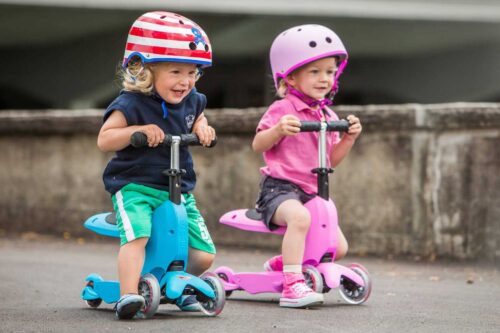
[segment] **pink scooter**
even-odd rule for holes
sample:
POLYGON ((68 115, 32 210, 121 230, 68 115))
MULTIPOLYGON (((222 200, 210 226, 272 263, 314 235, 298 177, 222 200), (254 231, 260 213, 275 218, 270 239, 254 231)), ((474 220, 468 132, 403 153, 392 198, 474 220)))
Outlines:
MULTIPOLYGON (((326 131, 348 131, 349 123, 345 120, 328 122, 301 122, 301 132, 319 132, 319 167, 311 171, 317 175, 318 185, 318 196, 304 204, 311 214, 311 224, 306 240, 303 264, 303 271, 306 282, 315 292, 325 293, 334 288, 339 288, 340 295, 348 304, 361 304, 369 298, 372 286, 371 280, 366 269, 361 264, 351 264, 347 267, 334 263, 337 246, 338 221, 337 210, 333 202, 329 197, 329 174, 334 170, 326 166, 326 131)), ((243 290, 251 294, 264 293, 281 293, 283 286, 283 275, 282 271, 248 272, 235 273, 231 268, 223 266, 214 271, 223 281, 225 291, 228 298, 234 290, 243 290)), ((273 231, 267 229, 255 209, 241 209, 226 213, 220 219, 220 223, 244 230, 284 235, 287 227, 281 227, 273 231)))

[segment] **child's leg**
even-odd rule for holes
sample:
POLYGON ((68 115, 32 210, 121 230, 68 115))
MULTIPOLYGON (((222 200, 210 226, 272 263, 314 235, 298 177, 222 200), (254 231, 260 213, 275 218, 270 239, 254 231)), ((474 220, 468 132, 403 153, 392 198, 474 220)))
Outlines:
POLYGON ((148 238, 143 237, 130 242, 120 247, 118 258, 118 269, 120 284, 120 295, 131 294, 138 294, 138 285, 144 262, 145 248, 148 238))
POLYGON ((282 245, 283 267, 284 281, 282 294, 280 298, 280 306, 298 308, 307 307, 323 303, 323 295, 315 292, 306 285, 304 277, 302 273, 302 264, 305 247, 305 242, 311 221, 310 213, 299 200, 291 199, 283 202, 278 207, 273 218, 272 222, 278 225, 286 225, 287 229, 284 236, 282 245))
POLYGON ((310 214, 300 201, 291 199, 293 200, 287 200, 279 205, 273 217, 272 222, 277 225, 288 226, 284 236, 282 244, 283 265, 302 265, 303 256, 305 247, 305 240, 310 226, 311 220, 310 214))
MULTIPOLYGON (((189 247, 187 272, 196 276, 200 275, 212 265, 215 255, 215 247, 207 228, 204 220, 196 205, 196 200, 192 194, 183 194, 183 200, 188 218, 188 241, 189 247)), ((194 295, 181 297, 177 302, 177 306, 183 311, 200 311, 201 307, 194 295)))
POLYGON ((183 194, 183 202, 185 206, 188 219, 189 254, 187 271, 194 275, 200 275, 210 267, 214 259, 216 250, 203 218, 197 207, 195 197, 191 194, 183 194))
POLYGON ((338 225, 338 233, 337 246, 337 250, 335 258, 336 261, 341 259, 347 254, 348 248, 348 243, 342 231, 338 225))
POLYGON ((189 247, 189 251, 187 272, 194 275, 198 276, 210 268, 215 258, 215 254, 189 247))
POLYGON ((138 294, 138 286, 141 272, 144 260, 144 251, 148 238, 143 237, 129 242, 121 246, 118 257, 118 269, 120 284, 120 298, 116 304, 116 316, 120 319, 132 319, 145 303, 144 297, 138 294))

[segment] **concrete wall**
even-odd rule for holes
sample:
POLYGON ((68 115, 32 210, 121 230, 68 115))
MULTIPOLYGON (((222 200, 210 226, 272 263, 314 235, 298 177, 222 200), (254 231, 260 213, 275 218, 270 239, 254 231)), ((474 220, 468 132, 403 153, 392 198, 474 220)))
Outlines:
MULTIPOLYGON (((351 106, 336 108, 339 115, 355 114, 363 120, 364 131, 350 155, 337 169, 331 178, 331 193, 339 210, 341 225, 348 239, 351 252, 356 254, 437 256, 465 259, 484 259, 500 264, 500 104, 464 104, 432 105, 351 106)), ((53 110, 49 111, 16 111, 0 113, 0 220, 0 231, 9 234, 29 231, 57 234, 68 232, 73 236, 92 237, 82 226, 82 221, 91 214, 111 209, 110 198, 103 189, 101 178, 102 171, 111 155, 101 153, 96 146, 96 135, 100 125, 102 110, 53 110)), ((279 247, 281 237, 262 234, 251 234, 217 224, 218 217, 228 210, 253 206, 257 194, 259 177, 258 169, 262 163, 260 155, 253 153, 250 146, 255 126, 265 109, 242 109, 206 110, 210 121, 218 130, 219 144, 214 149, 192 148, 199 180, 195 194, 216 243, 256 247, 279 247)))

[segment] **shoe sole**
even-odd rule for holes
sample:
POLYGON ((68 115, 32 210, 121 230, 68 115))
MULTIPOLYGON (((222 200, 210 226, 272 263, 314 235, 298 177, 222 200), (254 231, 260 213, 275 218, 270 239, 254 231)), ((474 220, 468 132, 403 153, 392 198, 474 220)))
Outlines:
POLYGON ((180 310, 184 312, 200 312, 201 310, 201 306, 198 302, 198 304, 186 306, 184 307, 179 307, 180 310))
POLYGON ((282 307, 299 308, 305 308, 309 307, 318 306, 324 303, 324 300, 321 294, 320 297, 319 297, 315 295, 314 296, 301 299, 280 298, 280 303, 278 304, 282 307))

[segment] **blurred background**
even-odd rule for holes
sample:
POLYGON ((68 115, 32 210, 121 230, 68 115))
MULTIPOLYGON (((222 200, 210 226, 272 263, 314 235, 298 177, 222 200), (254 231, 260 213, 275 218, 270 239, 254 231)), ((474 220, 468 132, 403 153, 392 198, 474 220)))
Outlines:
POLYGON ((277 33, 295 25, 315 23, 330 27, 341 37, 349 52, 349 64, 341 78, 335 109, 340 118, 354 113, 363 121, 363 132, 349 156, 332 177, 331 196, 336 202, 351 254, 385 257, 408 255, 425 259, 446 258, 484 260, 500 263, 500 71, 500 1, 488 0, 251 0, 0 0, 0 185, 0 236, 44 234, 63 235, 64 239, 87 238, 92 234, 83 228, 82 222, 95 213, 112 210, 110 196, 103 189, 102 172, 113 154, 100 152, 95 144, 104 109, 121 89, 115 74, 121 62, 129 29, 134 20, 146 11, 161 10, 176 12, 193 20, 203 27, 212 42, 214 65, 196 85, 208 98, 207 118, 217 131, 219 143, 214 149, 192 149, 198 180, 195 194, 212 236, 218 245, 279 248, 282 238, 269 235, 255 237, 219 224, 218 220, 223 213, 234 209, 254 206, 263 160, 250 146, 258 120, 275 97, 268 61, 269 48, 277 33))
POLYGON ((214 67, 206 71, 204 79, 199 81, 198 88, 208 96, 208 108, 264 106, 274 99, 268 60, 268 51, 274 37, 281 31, 294 25, 316 23, 328 26, 338 33, 349 51, 349 64, 341 80, 341 91, 337 99, 337 104, 437 103, 455 101, 500 102, 500 1, 492 0, 354 0, 345 1, 329 0, 300 1, 296 0, 255 0, 249 1, 199 0, 0 0, 0 109, 103 108, 115 97, 119 89, 115 74, 121 60, 129 27, 136 18, 147 10, 165 10, 177 12, 194 20, 209 34, 214 49, 214 67))

